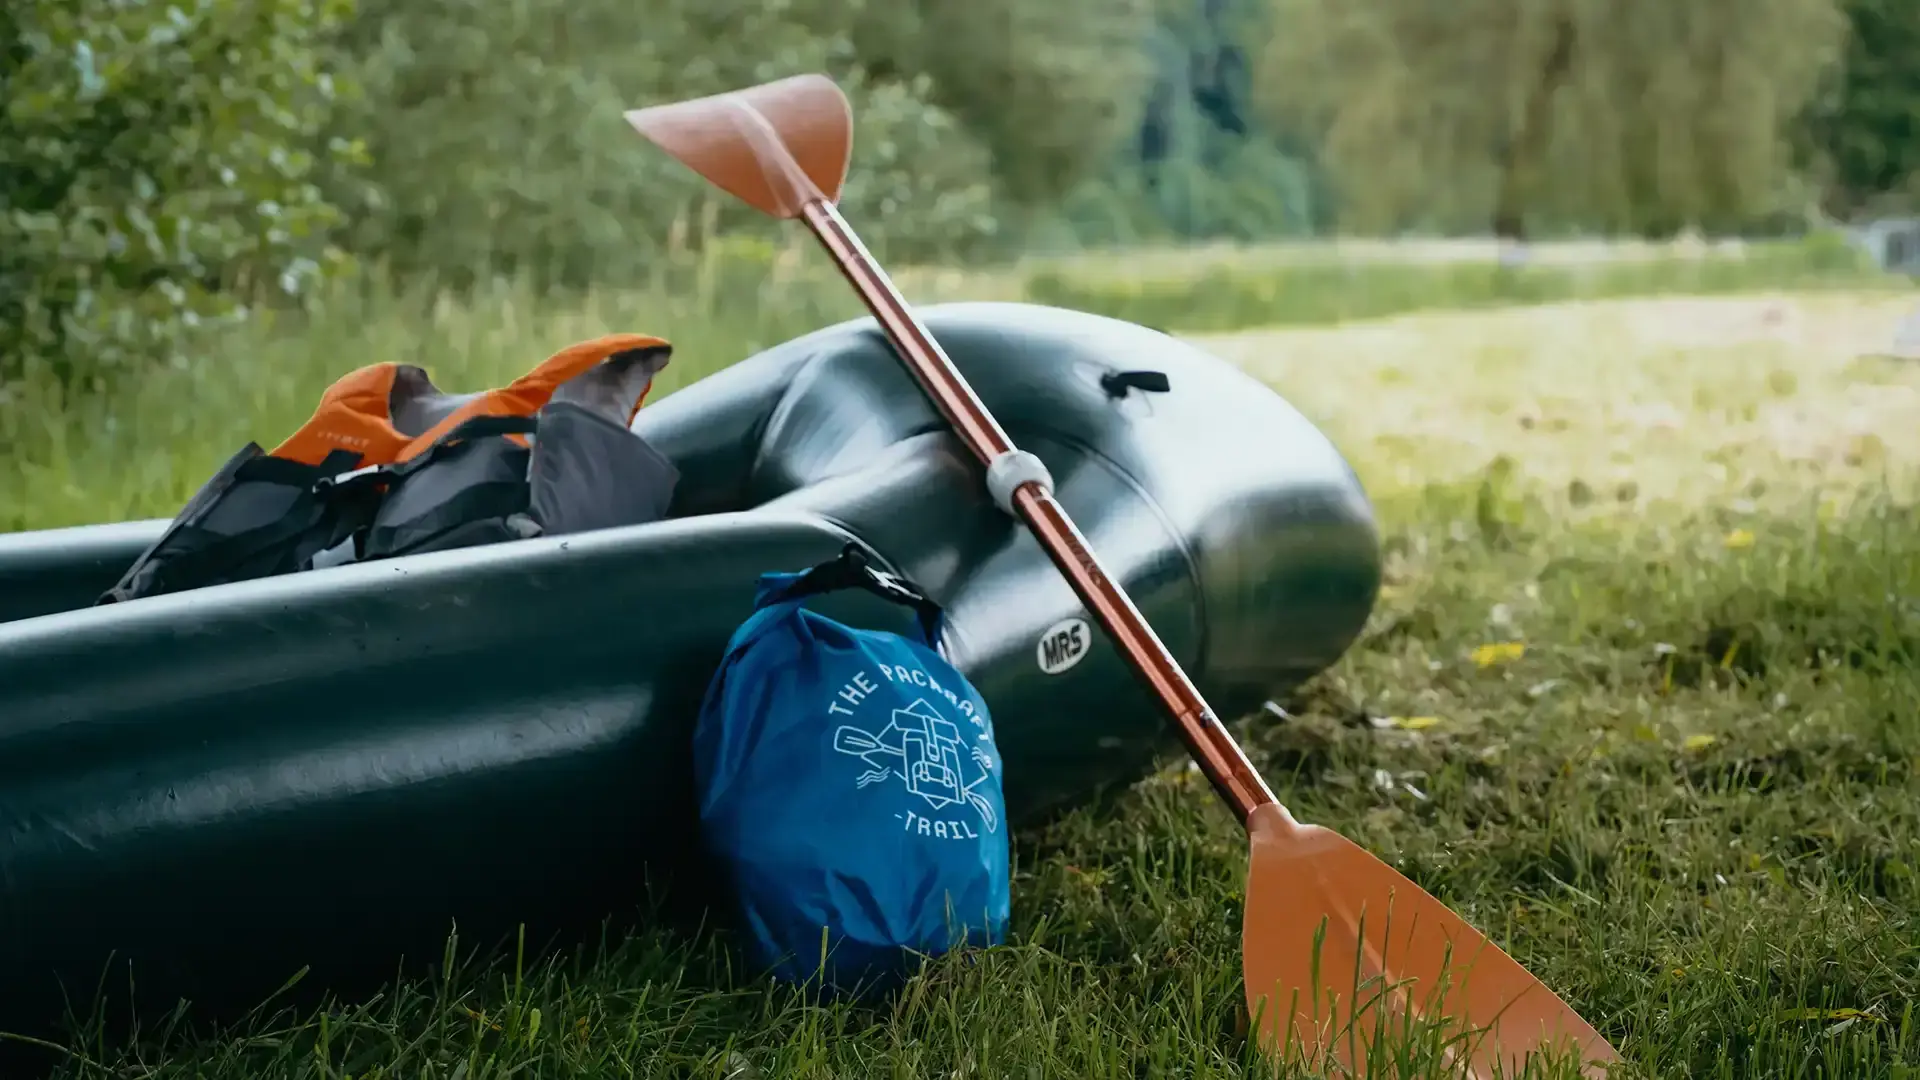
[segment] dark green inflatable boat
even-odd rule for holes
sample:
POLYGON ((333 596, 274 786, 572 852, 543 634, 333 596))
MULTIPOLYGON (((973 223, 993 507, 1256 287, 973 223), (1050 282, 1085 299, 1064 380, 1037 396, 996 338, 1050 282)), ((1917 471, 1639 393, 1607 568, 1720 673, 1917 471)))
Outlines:
MULTIPOLYGON (((0 1031, 40 1031, 71 1001, 84 1009, 102 983, 124 1005, 130 974, 143 1014, 188 996, 202 1009, 253 1005, 304 965, 329 986, 391 975, 399 958, 436 959, 455 923, 467 941, 582 926, 640 904, 647 883, 696 864, 688 740, 702 694, 728 637, 750 609, 757 574, 813 566, 855 541, 947 607, 944 648, 993 708, 1015 825, 1142 774, 1173 743, 1155 704, 1104 640, 1033 538, 991 504, 977 467, 904 372, 870 319, 824 329, 735 365, 643 409, 633 426, 681 470, 670 521, 345 566, 91 607, 166 525, 149 521, 0 536, 0 1031)), ((1047 462, 1063 505, 1220 713, 1242 714, 1335 661, 1356 637, 1375 599, 1380 565, 1369 503, 1336 448, 1273 391, 1221 361, 1153 330, 1090 315, 1024 304, 961 304, 926 309, 924 319, 1015 442, 1047 462)), ((820 609, 865 626, 904 628, 909 614, 859 593, 825 598, 820 609)))

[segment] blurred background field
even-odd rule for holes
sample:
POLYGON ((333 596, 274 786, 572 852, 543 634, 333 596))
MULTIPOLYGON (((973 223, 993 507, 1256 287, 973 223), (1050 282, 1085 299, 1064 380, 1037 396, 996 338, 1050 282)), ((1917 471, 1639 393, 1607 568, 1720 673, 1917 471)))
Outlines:
MULTIPOLYGON (((375 360, 422 363, 445 388, 495 386, 569 342, 613 330, 656 332, 677 346, 663 392, 860 308, 811 240, 718 198, 624 126, 622 109, 820 69, 848 88, 858 121, 845 211, 913 300, 1022 299, 1082 308, 1191 338, 1269 382, 1336 440, 1377 502, 1389 576, 1369 631, 1338 667, 1244 725, 1249 745, 1287 801, 1377 850, 1493 934, 1653 1075, 1904 1078, 1920 1075, 1920 635, 1920 363, 1895 348, 1920 292, 1857 241, 1859 225, 1920 215, 1920 5, 1907 0, 972 0, 660 0, 643 8, 616 0, 13 0, 0 17, 0 532, 171 514, 243 442, 276 442, 335 377, 375 360)), ((66 1050, 65 1076, 145 1078, 627 1076, 1231 1076, 1257 1074, 1233 1014, 1241 856, 1233 826, 1178 764, 1138 788, 1016 839, 1015 942, 973 963, 939 964, 885 1008, 826 1007, 736 969, 724 935, 645 935, 581 953, 475 963, 368 998, 260 1017, 223 1036, 115 1044, 82 1030, 66 1050)))
POLYGON ((1646 514, 1650 506, 1723 508, 1728 514, 1835 514, 1865 490, 1913 491, 1920 454, 1920 363, 1892 358, 1884 349, 1913 305, 1903 294, 1758 292, 1731 297, 1672 296, 1538 305, 1495 313, 1433 313, 1336 328, 1252 331, 1206 338, 1209 347, 1273 384, 1353 455, 1372 489, 1401 490, 1468 479, 1495 465, 1552 493, 1556 512, 1571 518, 1646 514))
MULTIPOLYGON (((452 293, 365 272, 319 285, 297 310, 273 309, 197 337, 204 350, 177 362, 145 364, 92 388, 40 372, 0 391, 0 442, 9 448, 0 473, 0 528, 22 529, 171 514, 235 448, 252 438, 268 445, 302 421, 327 383, 361 364, 382 358, 424 364, 444 387, 473 388, 504 382, 567 342, 625 329, 665 335, 678 349, 660 384, 662 393, 785 339, 864 312, 824 255, 797 236, 779 247, 753 238, 714 243, 668 261, 645 286, 542 292, 521 279, 506 279, 452 293)), ((1652 244, 1618 253, 1599 245, 1546 249, 1536 263, 1505 267, 1484 245, 1416 245, 1404 261, 1383 244, 1365 244, 1353 258, 1334 244, 1233 248, 1169 258, 1159 251, 1109 260, 1081 255, 961 269, 903 267, 895 276, 914 302, 1017 298, 1083 309, 1185 335, 1287 325, 1331 324, 1417 312, 1682 293, 1709 294, 1787 288, 1883 296, 1871 331, 1892 341, 1887 310, 1907 294, 1905 279, 1885 273, 1843 242, 1817 239, 1766 241, 1705 253, 1652 244)), ((1275 383, 1291 396, 1352 382, 1353 362, 1293 367, 1275 383)), ((1415 333, 1395 339, 1412 370, 1449 363, 1415 333)), ((1325 336, 1269 339, 1275 353, 1289 353, 1325 336)), ((1595 371, 1606 370, 1611 359, 1589 347, 1581 351, 1595 371)), ((1349 401, 1368 408, 1363 391, 1349 401)))

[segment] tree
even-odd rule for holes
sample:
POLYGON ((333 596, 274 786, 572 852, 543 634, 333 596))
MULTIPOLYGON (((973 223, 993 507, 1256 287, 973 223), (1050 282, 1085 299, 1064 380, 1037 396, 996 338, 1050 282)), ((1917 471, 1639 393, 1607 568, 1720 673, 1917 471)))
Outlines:
POLYGON ((1106 165, 1062 199, 1053 224, 1062 244, 1104 246, 1202 239, 1261 240, 1314 231, 1319 203, 1316 179, 1300 146, 1265 124, 1252 98, 1251 59, 1270 35, 1268 0, 1155 0, 1155 20, 1145 44, 1152 70, 1127 92, 1140 103, 1134 137, 1116 142, 1106 165))
POLYGON ((839 0, 568 0, 362 0, 359 17, 338 48, 366 94, 340 133, 366 137, 374 162, 370 183, 337 195, 355 210, 351 246, 408 276, 427 275, 453 287, 496 275, 522 275, 553 285, 614 284, 648 273, 687 221, 707 220, 729 232, 764 233, 776 227, 712 190, 628 129, 620 113, 638 105, 711 93, 798 72, 826 71, 849 92, 855 115, 854 165, 843 200, 875 247, 891 258, 956 255, 1000 240, 1005 195, 1041 202, 1085 172, 1128 119, 1123 88, 1130 71, 1130 0, 1060 0, 1039 7, 1003 0, 965 3, 839 0))
POLYGON ((248 301, 300 293, 327 265, 326 237, 336 215, 312 183, 331 157, 351 157, 353 145, 321 139, 340 85, 323 62, 322 37, 351 8, 347 0, 191 0, 165 5, 86 0, 9 0, 0 6, 0 387, 33 365, 69 384, 102 378, 119 366, 175 359, 193 327, 242 314, 248 301))
POLYGON ((1920 200, 1920 3, 1915 0, 1847 0, 1845 7, 1851 30, 1842 62, 1807 111, 1800 134, 1801 153, 1821 182, 1823 208, 1843 218, 1881 203, 1902 203, 1911 211, 1920 200))
POLYGON ((924 82, 875 80, 860 66, 846 35, 818 32, 832 0, 666 0, 643 8, 617 0, 363 0, 359 17, 337 46, 364 92, 357 108, 341 117, 340 134, 366 138, 374 163, 366 182, 336 193, 354 213, 348 246, 407 279, 427 278, 454 289, 497 276, 517 276, 551 287, 631 284, 658 268, 669 250, 715 229, 759 235, 778 227, 710 187, 636 134, 621 117, 627 108, 726 90, 803 71, 827 71, 850 93, 855 111, 854 169, 844 196, 850 213, 886 211, 890 229, 871 229, 875 245, 889 251, 963 246, 993 233, 987 151, 930 100, 924 82))
POLYGON ((961 120, 992 151, 996 184, 1018 204, 1031 207, 1057 198, 1108 160, 1109 151, 1138 127, 1141 83, 1151 74, 1144 46, 1154 23, 1150 0, 865 0, 853 3, 827 3, 847 32, 861 63, 880 77, 929 77, 932 101, 961 120))
POLYGON ((1254 103, 1250 54, 1268 39, 1270 14, 1262 0, 1181 0, 1165 5, 1156 42, 1163 63, 1143 122, 1139 147, 1142 176, 1160 214, 1176 236, 1186 239, 1225 237, 1244 240, 1311 231, 1313 195, 1308 171, 1262 120, 1254 103))
POLYGON ((1260 93, 1267 109, 1314 132, 1341 194, 1343 215, 1360 228, 1479 225, 1514 240, 1544 226, 1664 233, 1686 225, 1728 229, 1782 208, 1792 177, 1787 131, 1836 57, 1846 29, 1834 0, 1447 0, 1274 0, 1279 28, 1262 59, 1260 93))

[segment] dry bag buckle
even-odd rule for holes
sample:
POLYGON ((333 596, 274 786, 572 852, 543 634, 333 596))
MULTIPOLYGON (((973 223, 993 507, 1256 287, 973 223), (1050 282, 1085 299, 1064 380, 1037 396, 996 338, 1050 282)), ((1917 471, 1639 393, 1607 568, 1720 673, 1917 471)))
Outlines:
POLYGON ((928 600, 918 589, 910 585, 901 577, 879 569, 855 549, 849 549, 851 553, 849 559, 857 571, 864 574, 880 593, 908 605, 924 604, 928 600))
POLYGON ((779 598, 782 602, 847 588, 860 588, 895 603, 913 608, 917 613, 928 644, 933 644, 938 639, 942 613, 939 605, 904 577, 879 569, 857 542, 848 542, 838 556, 805 572, 787 586, 779 598))

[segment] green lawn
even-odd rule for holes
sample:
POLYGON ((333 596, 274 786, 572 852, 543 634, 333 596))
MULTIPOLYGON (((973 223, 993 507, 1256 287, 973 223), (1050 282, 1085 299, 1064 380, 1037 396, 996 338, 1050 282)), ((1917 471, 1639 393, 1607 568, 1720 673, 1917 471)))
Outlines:
MULTIPOLYGON (((751 240, 718 245, 688 260, 662 263, 650 287, 550 301, 513 282, 498 284, 457 302, 416 289, 393 291, 374 271, 319 293, 308 316, 266 312, 246 326, 210 335, 198 364, 116 374, 106 392, 75 393, 40 378, 0 388, 0 532, 170 514, 249 437, 270 446, 305 418, 325 386, 348 370, 379 359, 425 364, 443 388, 463 390, 504 383, 566 343, 607 332, 638 331, 667 337, 678 351, 659 383, 661 394, 773 344, 864 311, 831 264, 798 229, 789 246, 778 249, 751 240)), ((1482 245, 1349 243, 1141 252, 1026 260, 1006 267, 966 270, 902 268, 895 277, 915 303, 954 299, 1025 299, 1079 308, 1179 333, 1232 331, 1280 325, 1309 326, 1413 312, 1671 292, 1722 293, 1781 288, 1910 296, 1911 283, 1873 271, 1852 250, 1821 239, 1751 245, 1739 252, 1692 251, 1672 245, 1541 245, 1533 266, 1505 271, 1482 245)))
MULTIPOLYGON (((1874 359, 1912 295, 1828 292, 1699 300, 1609 301, 1216 336, 1205 343, 1271 381, 1334 436, 1368 482, 1386 531, 1388 588, 1364 639, 1341 663, 1245 730, 1248 747, 1285 802, 1381 854, 1489 933, 1613 1040, 1643 1076, 1920 1077, 1920 510, 1920 363, 1874 359)), ((509 958, 314 1014, 265 1017, 229 1038, 133 1051, 77 1040, 66 1077, 718 1077, 1134 1077, 1244 1075, 1257 1070, 1238 1017, 1242 835, 1195 773, 1177 763, 1132 791, 1015 839, 1015 940, 1007 947, 936 964, 885 1007, 822 1006, 737 969, 722 937, 645 936, 578 956, 509 958)), ((154 376, 166 393, 124 394, 8 421, 37 439, 8 477, 28 484, 8 528, 169 512, 242 437, 268 438, 298 420, 327 376, 370 355, 431 360, 445 386, 498 377, 578 335, 625 327, 685 338, 681 380, 756 340, 844 310, 795 284, 791 312, 726 324, 707 309, 623 298, 538 317, 522 297, 403 320, 387 299, 279 337, 263 330, 204 370, 154 376)), ((917 294, 968 292, 932 281, 917 294)))

